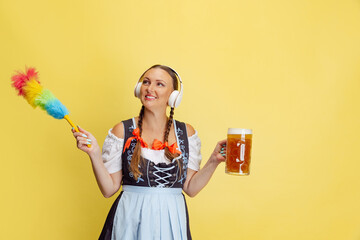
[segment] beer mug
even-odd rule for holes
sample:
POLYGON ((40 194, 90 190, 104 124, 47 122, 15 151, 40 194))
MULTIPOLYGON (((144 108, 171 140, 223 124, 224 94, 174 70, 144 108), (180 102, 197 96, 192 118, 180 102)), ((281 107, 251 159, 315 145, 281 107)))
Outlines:
POLYGON ((251 150, 252 144, 252 130, 250 129, 233 128, 229 128, 227 138, 227 145, 225 171, 226 173, 234 175, 249 175, 250 171, 251 150))

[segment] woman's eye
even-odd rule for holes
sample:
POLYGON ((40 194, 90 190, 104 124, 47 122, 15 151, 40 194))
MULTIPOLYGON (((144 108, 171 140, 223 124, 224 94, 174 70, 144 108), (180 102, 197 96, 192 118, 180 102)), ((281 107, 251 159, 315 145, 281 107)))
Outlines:
POLYGON ((149 82, 148 80, 143 80, 143 84, 147 85, 149 82))
POLYGON ((158 83, 158 86, 162 86, 160 87, 166 86, 162 83, 158 83))

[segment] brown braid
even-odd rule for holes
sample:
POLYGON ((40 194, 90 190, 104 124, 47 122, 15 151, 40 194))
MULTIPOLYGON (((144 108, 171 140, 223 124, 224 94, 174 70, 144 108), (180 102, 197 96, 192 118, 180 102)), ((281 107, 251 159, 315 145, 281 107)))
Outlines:
MULTIPOLYGON (((170 115, 167 123, 167 127, 164 134, 164 142, 167 142, 172 123, 173 123, 174 108, 171 108, 170 115)), ((165 148, 165 151, 164 151, 166 158, 170 160, 170 161, 179 156, 179 154, 175 153, 171 153, 168 148, 165 148)), ((181 160, 180 162, 178 158, 177 161, 176 159, 180 171, 179 175, 183 174, 182 173, 182 167, 181 160)), ((176 132, 176 129, 175 130, 176 132)))
MULTIPOLYGON (((133 154, 130 166, 130 172, 132 172, 134 176, 134 177, 136 181, 141 174, 141 172, 139 169, 139 165, 142 166, 143 166, 143 159, 141 156, 141 145, 139 141, 137 141, 133 154)), ((142 107, 139 116, 139 117, 137 125, 140 131, 140 137, 142 133, 142 122, 143 120, 145 107, 143 105, 142 107)))
POLYGON ((164 137, 164 141, 165 143, 168 139, 168 136, 171 128, 174 112, 174 108, 172 107, 170 111, 170 115, 167 123, 167 127, 165 131, 164 137))

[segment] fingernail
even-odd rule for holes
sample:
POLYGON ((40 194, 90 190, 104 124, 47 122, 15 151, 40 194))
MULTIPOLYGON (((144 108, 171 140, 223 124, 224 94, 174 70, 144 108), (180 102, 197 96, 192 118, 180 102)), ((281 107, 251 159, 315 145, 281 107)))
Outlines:
POLYGON ((81 135, 86 138, 87 136, 84 134, 81 135))
POLYGON ((89 142, 93 141, 91 139, 87 139, 88 143, 89 142))

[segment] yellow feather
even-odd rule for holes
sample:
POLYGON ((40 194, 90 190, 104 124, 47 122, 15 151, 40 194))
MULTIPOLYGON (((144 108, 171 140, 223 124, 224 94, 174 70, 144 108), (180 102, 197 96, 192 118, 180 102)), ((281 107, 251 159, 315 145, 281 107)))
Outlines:
POLYGON ((23 88, 25 95, 24 97, 33 108, 36 108, 35 100, 41 92, 43 88, 35 79, 30 79, 23 88))

